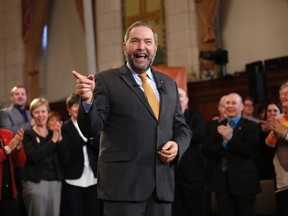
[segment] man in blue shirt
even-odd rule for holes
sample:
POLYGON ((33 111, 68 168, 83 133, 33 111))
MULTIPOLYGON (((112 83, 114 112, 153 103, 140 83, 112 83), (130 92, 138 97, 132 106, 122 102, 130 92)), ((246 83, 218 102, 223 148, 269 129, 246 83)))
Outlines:
POLYGON ((260 191, 260 187, 255 161, 258 149, 259 135, 259 126, 254 122, 244 118, 240 115, 243 109, 243 104, 242 99, 238 93, 229 93, 225 101, 225 106, 227 118, 219 123, 217 129, 206 134, 205 147, 205 152, 213 167, 210 174, 211 180, 211 189, 215 192, 218 205, 221 216, 253 216, 253 206, 256 194, 260 191))

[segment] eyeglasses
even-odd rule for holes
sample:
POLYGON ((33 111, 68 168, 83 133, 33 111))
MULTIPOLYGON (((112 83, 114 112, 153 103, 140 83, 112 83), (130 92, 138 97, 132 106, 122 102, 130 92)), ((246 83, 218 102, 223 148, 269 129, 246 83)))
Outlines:
POLYGON ((255 105, 251 104, 244 104, 244 106, 254 107, 253 106, 255 105))

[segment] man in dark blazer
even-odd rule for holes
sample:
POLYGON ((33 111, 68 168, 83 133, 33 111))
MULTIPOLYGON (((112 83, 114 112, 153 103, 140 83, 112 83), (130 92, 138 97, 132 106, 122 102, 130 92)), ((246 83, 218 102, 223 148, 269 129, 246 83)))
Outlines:
POLYGON ((260 192, 260 186, 255 161, 258 149, 259 137, 259 128, 255 122, 245 119, 241 115, 243 105, 241 97, 235 93, 230 93, 225 100, 225 107, 228 118, 220 122, 218 126, 214 131, 210 130, 207 130, 205 142, 205 152, 209 159, 210 168, 209 173, 211 188, 215 192, 217 201, 221 216, 253 216, 253 204, 257 193, 260 192))
POLYGON ((83 100, 78 117, 79 126, 85 137, 93 137, 101 132, 98 165, 98 197, 104 200, 104 216, 150 216, 171 216, 171 203, 174 198, 174 168, 188 146, 191 138, 191 132, 185 121, 181 110, 176 82, 164 74, 152 70, 151 68, 157 49, 157 33, 147 24, 139 21, 132 24, 128 29, 124 37, 123 49, 127 61, 120 69, 113 69, 93 75, 84 76, 75 71, 72 72, 77 79, 76 84, 77 92, 83 100), (147 79, 160 105, 159 119, 153 111, 146 98, 139 74, 147 73, 147 79))
POLYGON ((191 140, 188 148, 181 159, 179 166, 175 167, 175 199, 173 205, 173 216, 202 216, 202 201, 204 189, 204 183, 206 172, 205 162, 204 157, 202 151, 202 146, 204 138, 205 132, 205 122, 203 114, 199 112, 192 111, 187 107, 189 99, 186 93, 183 89, 179 88, 178 89, 180 99, 180 103, 182 108, 186 122, 193 132, 193 136, 191 140))

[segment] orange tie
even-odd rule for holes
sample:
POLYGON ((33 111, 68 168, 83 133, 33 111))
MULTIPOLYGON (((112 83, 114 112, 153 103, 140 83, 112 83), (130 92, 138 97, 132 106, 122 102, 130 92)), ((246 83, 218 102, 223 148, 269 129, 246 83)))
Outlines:
POLYGON ((155 94, 153 90, 147 81, 147 75, 146 73, 142 73, 138 75, 141 78, 142 82, 142 86, 147 99, 149 104, 153 111, 155 115, 157 120, 158 120, 159 116, 159 112, 160 108, 159 103, 155 94))

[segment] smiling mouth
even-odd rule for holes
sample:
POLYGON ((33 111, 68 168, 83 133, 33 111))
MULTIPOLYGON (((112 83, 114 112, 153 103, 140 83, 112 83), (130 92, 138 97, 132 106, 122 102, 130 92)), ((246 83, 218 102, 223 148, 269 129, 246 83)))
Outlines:
POLYGON ((145 53, 135 53, 134 57, 135 55, 135 58, 140 59, 147 59, 148 57, 149 56, 145 53))

